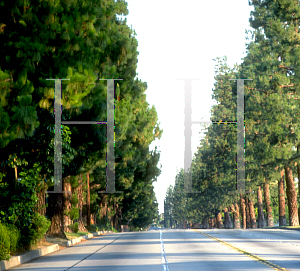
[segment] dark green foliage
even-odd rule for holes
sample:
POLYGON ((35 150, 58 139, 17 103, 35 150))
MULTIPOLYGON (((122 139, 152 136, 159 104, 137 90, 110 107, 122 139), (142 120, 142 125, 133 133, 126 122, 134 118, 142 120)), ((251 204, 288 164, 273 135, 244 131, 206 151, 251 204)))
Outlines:
MULTIPOLYGON (((76 1, 70 2, 62 0, 53 5, 49 2, 36 3, 30 0, 26 5, 25 10, 23 1, 1 2, 0 17, 2 21, 0 51, 5 53, 0 55, 0 91, 1 95, 0 114, 0 161, 1 165, 0 180, 0 195, 5 197, 7 204, 1 208, 1 219, 15 224, 27 238, 22 245, 27 246, 40 235, 34 233, 35 229, 31 227, 36 201, 36 192, 42 187, 53 191, 54 133, 54 82, 46 78, 68 78, 70 81, 62 81, 62 120, 83 121, 105 121, 107 116, 106 112, 107 82, 97 80, 105 78, 122 78, 124 81, 115 81, 115 124, 116 190, 123 190, 125 194, 108 195, 107 200, 109 207, 113 204, 113 197, 127 220, 135 213, 131 223, 142 225, 157 216, 157 204, 152 185, 161 171, 157 166, 159 159, 159 152, 149 152, 149 145, 162 134, 157 121, 157 114, 155 108, 149 108, 145 93, 148 84, 135 78, 138 57, 136 34, 122 21, 116 18, 116 14, 128 14, 126 1, 76 1), (14 188, 15 168, 21 179, 14 188), (35 168, 38 161, 39 171, 35 168)), ((106 180, 106 125, 62 125, 62 156, 63 180, 70 176, 72 191, 78 187, 78 176, 82 174, 84 185, 83 197, 86 197, 86 173, 90 172, 90 201, 92 214, 98 209, 101 196, 96 192, 105 190, 106 180)), ((76 195, 73 195, 71 202, 72 208, 68 214, 72 220, 78 218, 76 195)), ((47 214, 50 218, 57 205, 55 200, 48 198, 47 214)))
MULTIPOLYGON (((98 216, 96 228, 93 228, 99 231, 110 231, 117 232, 115 228, 112 225, 111 227, 110 220, 109 221, 108 217, 101 218, 101 220, 98 216)), ((95 225, 91 225, 91 227, 93 226, 95 225)))
POLYGON ((11 224, 2 224, 6 226, 8 235, 10 240, 10 253, 15 253, 18 247, 19 242, 21 237, 21 233, 20 232, 17 228, 17 227, 11 224))
POLYGON ((31 244, 36 244, 39 240, 43 238, 45 234, 48 230, 51 224, 50 220, 47 219, 43 216, 37 213, 35 213, 33 218, 32 221, 30 234, 32 238, 31 242, 33 243, 31 244))
POLYGON ((160 174, 160 169, 156 167, 159 160, 159 154, 156 149, 149 154, 144 150, 145 157, 141 158, 139 164, 136 168, 134 177, 134 181, 131 188, 127 190, 122 202, 122 206, 124 211, 124 215, 123 224, 126 224, 130 220, 129 224, 130 226, 142 228, 147 226, 153 222, 153 219, 156 219, 158 215, 158 204, 156 200, 154 192, 152 182, 156 179, 154 178, 160 174), (144 166, 141 162, 145 162, 144 166))
MULTIPOLYGON (((38 174, 39 174, 41 168, 37 162, 33 169, 29 169, 23 168, 23 171, 19 173, 22 178, 18 183, 17 191, 6 190, 2 189, 0 190, 1 196, 3 200, 3 208, 1 212, 2 221, 8 223, 12 223, 17 226, 18 229, 26 228, 30 226, 32 217, 33 216, 37 198, 36 196, 35 189, 39 183, 40 179, 38 174)), ((4 182, 3 184, 2 182, 3 188, 7 187, 4 182)), ((15 165, 11 162, 13 167, 15 165)))
POLYGON ((73 223, 73 224, 69 226, 74 233, 77 233, 78 232, 78 228, 79 226, 78 222, 77 222, 73 223))
POLYGON ((79 209, 76 207, 78 202, 78 197, 77 193, 73 193, 72 196, 70 203, 71 203, 71 208, 69 212, 65 211, 65 214, 69 216, 72 221, 73 221, 79 218, 79 209))
POLYGON ((90 225, 90 227, 89 231, 96 232, 100 231, 98 226, 96 225, 92 225, 94 224, 90 225))
POLYGON ((164 203, 164 222, 165 227, 170 228, 168 227, 174 226, 174 218, 178 220, 181 218, 185 219, 185 215, 184 217, 180 217, 180 213, 178 210, 174 210, 177 208, 183 207, 186 211, 187 206, 184 201, 184 206, 181 206, 179 207, 178 202, 177 200, 176 202, 176 195, 175 195, 173 190, 173 186, 170 185, 167 190, 166 197, 164 203))
POLYGON ((10 258, 10 254, 9 256, 10 250, 10 239, 8 230, 4 224, 0 223, 0 260, 9 260, 10 258))

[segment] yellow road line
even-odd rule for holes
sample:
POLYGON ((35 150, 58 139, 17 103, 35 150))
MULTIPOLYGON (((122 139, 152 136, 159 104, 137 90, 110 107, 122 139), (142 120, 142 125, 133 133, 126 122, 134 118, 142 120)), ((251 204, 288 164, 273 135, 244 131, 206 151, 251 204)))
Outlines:
POLYGON ((240 249, 228 243, 217 238, 202 232, 197 230, 193 230, 200 233, 204 235, 209 238, 213 239, 231 248, 232 248, 237 251, 240 252, 245 255, 262 263, 276 270, 283 271, 290 271, 277 265, 261 258, 257 256, 246 251, 240 249))

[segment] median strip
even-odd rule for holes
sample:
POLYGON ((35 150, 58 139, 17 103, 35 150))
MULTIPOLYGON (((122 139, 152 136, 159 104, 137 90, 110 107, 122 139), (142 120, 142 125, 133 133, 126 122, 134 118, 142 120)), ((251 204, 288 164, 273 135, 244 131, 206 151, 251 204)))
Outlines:
POLYGON ((257 256, 253 254, 238 248, 228 243, 210 235, 197 230, 193 230, 197 232, 198 232, 211 239, 213 239, 235 250, 242 253, 243 254, 264 264, 276 270, 283 271, 290 271, 286 269, 268 261, 257 256))

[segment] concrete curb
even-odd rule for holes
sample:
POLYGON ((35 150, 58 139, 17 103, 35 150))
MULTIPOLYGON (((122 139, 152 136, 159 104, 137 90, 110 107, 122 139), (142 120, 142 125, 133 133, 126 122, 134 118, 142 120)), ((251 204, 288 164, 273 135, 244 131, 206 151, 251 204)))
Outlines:
POLYGON ((18 256, 12 256, 10 260, 8 260, 0 261, 0 270, 8 270, 8 269, 24 263, 36 258, 43 256, 56 251, 60 249, 59 248, 58 244, 55 244, 50 246, 42 248, 27 252, 25 254, 18 256))
POLYGON ((85 240, 95 237, 93 236, 97 236, 109 233, 115 233, 112 231, 99 231, 97 232, 96 232, 88 234, 85 235, 71 240, 65 242, 65 243, 67 247, 72 246, 76 244, 81 242, 84 238, 85 240))
MULTIPOLYGON (((55 244, 50 246, 42 248, 27 252, 22 255, 18 256, 12 256, 10 260, 6 260, 0 261, 0 271, 3 270, 8 270, 8 269, 27 262, 33 259, 52 253, 59 250, 59 244, 55 244)), ((86 240, 92 238, 92 237, 106 234, 111 233, 115 233, 112 231, 98 231, 98 232, 87 234, 78 238, 73 239, 65 242, 66 246, 69 247, 81 242, 84 238, 86 240)))

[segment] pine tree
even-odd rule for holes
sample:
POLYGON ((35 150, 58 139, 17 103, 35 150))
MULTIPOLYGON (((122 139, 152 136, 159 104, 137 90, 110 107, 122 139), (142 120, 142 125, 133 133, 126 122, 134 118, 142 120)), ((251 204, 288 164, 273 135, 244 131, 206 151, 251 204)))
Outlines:
MULTIPOLYGON (((37 121, 30 119, 32 126, 26 127, 29 131, 34 130, 34 137, 19 141, 7 147, 7 151, 12 147, 23 146, 22 150, 29 157, 30 162, 39 159, 44 165, 41 175, 45 177, 48 187, 54 186, 51 180, 53 174, 53 134, 48 132, 53 130, 54 115, 53 104, 54 90, 52 81, 46 81, 45 78, 70 78, 71 80, 62 83, 62 101, 63 111, 62 120, 89 120, 102 121, 106 119, 106 96, 107 90, 104 83, 98 82, 96 78, 124 78, 116 90, 118 100, 116 114, 116 141, 119 149, 125 150, 117 154, 119 158, 116 170, 117 190, 128 189, 133 185, 136 162, 148 151, 146 147, 150 145, 153 140, 160 137, 162 132, 157 125, 157 117, 155 109, 149 109, 143 93, 146 89, 146 84, 132 78, 136 76, 137 54, 137 41, 132 35, 132 30, 124 22, 117 20, 115 14, 128 14, 124 1, 101 3, 90 1, 85 1, 69 4, 62 1, 54 7, 49 4, 33 5, 29 2, 29 9, 24 16, 18 11, 24 9, 21 2, 7 4, 0 11, 12 15, 5 23, 9 30, 2 33, 4 38, 3 49, 6 53, 6 59, 2 54, 1 67, 5 72, 1 79, 1 84, 7 83, 8 75, 14 75, 10 82, 17 82, 16 86, 10 86, 15 89, 22 88, 24 95, 32 91, 32 110, 29 106, 30 98, 21 100, 33 112, 26 110, 33 116, 36 109, 38 119, 43 121, 36 130, 37 121), (131 156, 136 150, 138 154, 133 159, 132 164, 122 170, 119 166, 126 165, 126 158, 131 156), (141 145, 131 149, 132 143, 138 139, 141 145), (137 119, 134 113, 139 110, 143 112, 137 119), (33 82, 26 81, 27 77, 33 82), (19 25, 13 21, 20 21, 19 25), (132 123, 135 128, 131 128, 132 123)), ((66 152, 63 165, 63 180, 69 176, 80 176, 86 173, 85 169, 98 171, 90 178, 97 184, 105 188, 105 179, 99 177, 96 173, 105 172, 106 130, 104 125, 77 125, 69 127, 73 138, 62 147, 66 152)), ((62 233, 62 204, 57 209, 57 218, 52 222, 51 231, 62 233)), ((7 129, 9 121, 6 113, 2 110, 5 122, 1 122, 1 133, 5 134, 3 146, 11 141, 7 129)), ((147 199, 153 199, 153 188, 150 184, 147 189, 147 199)), ((19 126, 28 123, 21 118, 20 125, 15 121, 15 128, 20 130, 19 126)), ((160 172, 152 167, 152 179, 157 177, 160 172)), ((149 208, 152 208, 149 216, 154 215, 156 206, 152 204, 149 208)), ((146 164, 146 157, 140 164, 140 170, 146 164)), ((117 198, 117 203, 123 199, 123 195, 117 198)), ((80 219, 82 219, 82 208, 80 208, 80 219)), ((158 162, 156 153, 153 161, 158 162)), ((12 153, 3 151, 7 156, 12 153)), ((94 198, 96 190, 90 196, 94 198)), ((57 201, 49 199, 49 203, 57 201)))
MULTIPOLYGON (((298 114, 295 100, 299 92, 298 85, 299 77, 296 72, 298 68, 297 62, 299 55, 298 45, 300 40, 295 38, 298 32, 299 26, 297 17, 300 12, 297 1, 279 1, 275 2, 265 1, 261 2, 255 1, 251 3, 255 8, 250 21, 251 26, 255 29, 256 43, 263 46, 262 49, 266 49, 268 58, 262 59, 265 64, 259 64, 264 70, 264 81, 260 81, 260 86, 256 89, 267 89, 266 94, 270 93, 268 98, 269 106, 263 105, 267 114, 269 108, 272 108, 273 119, 271 118, 269 127, 272 129, 272 139, 271 144, 281 143, 282 145, 278 144, 277 151, 273 153, 272 158, 273 162, 264 163, 270 165, 280 161, 287 168, 291 168, 294 154, 291 150, 292 146, 298 145, 299 139, 293 132, 298 129, 297 122, 298 114), (274 120, 274 115, 279 116, 276 124, 271 121, 274 120), (270 97, 276 101, 276 106, 270 102, 270 97), (275 108, 280 108, 281 112, 275 113, 275 108), (283 119, 282 111, 285 112, 285 118, 283 119), (260 33, 263 27, 264 34, 260 33)), ((295 197, 295 191, 288 191, 288 201, 293 202, 289 205, 294 209, 289 211, 295 216, 297 212, 297 203, 293 197, 295 197)), ((293 178, 289 177, 289 189, 293 189, 293 178)), ((296 218, 292 218, 294 225, 297 224, 296 218)))

